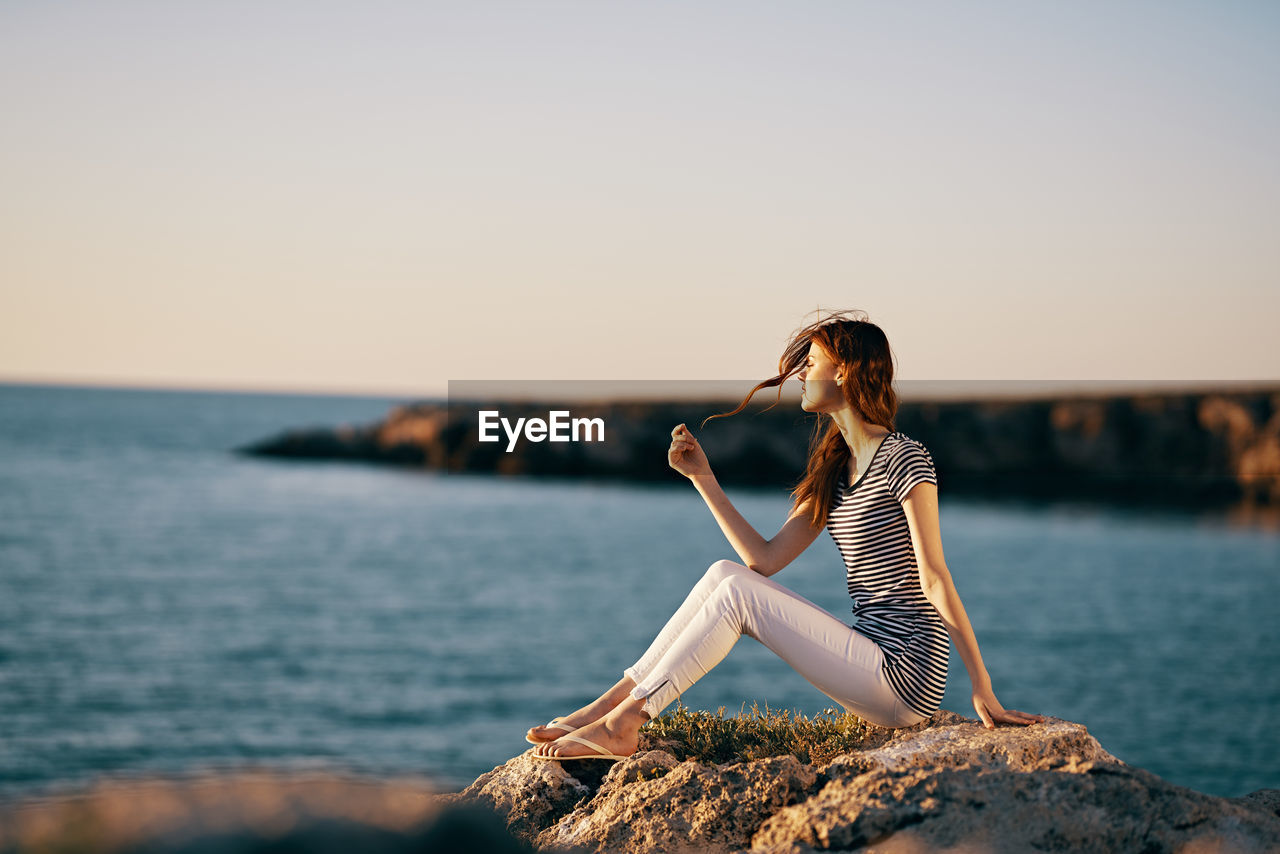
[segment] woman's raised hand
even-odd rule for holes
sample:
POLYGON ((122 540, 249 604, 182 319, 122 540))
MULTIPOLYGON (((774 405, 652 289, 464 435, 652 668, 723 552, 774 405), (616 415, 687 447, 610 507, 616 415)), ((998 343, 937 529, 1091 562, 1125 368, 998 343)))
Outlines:
POLYGON ((1014 710, 1005 710, 996 698, 990 686, 974 687, 972 698, 974 707, 986 728, 994 730, 996 722, 1000 722, 1026 725, 1045 721, 1044 715, 1025 713, 1014 710))
POLYGON ((700 445, 683 423, 672 430, 672 440, 668 453, 669 466, 687 477, 711 474, 710 465, 700 445))

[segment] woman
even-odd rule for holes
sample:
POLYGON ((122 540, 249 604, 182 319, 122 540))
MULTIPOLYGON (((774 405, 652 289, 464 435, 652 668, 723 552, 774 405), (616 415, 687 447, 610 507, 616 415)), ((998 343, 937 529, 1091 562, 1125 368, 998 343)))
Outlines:
POLYGON ((715 666, 743 633, 760 640, 826 695, 861 718, 886 727, 910 726, 925 720, 939 708, 946 682, 950 634, 971 677, 973 706, 987 729, 999 722, 1030 725, 1045 717, 1003 708, 995 697, 971 627, 944 560, 940 534, 936 477, 931 456, 921 443, 892 428, 897 408, 891 351, 883 331, 876 325, 841 311, 795 332, 779 363, 779 375, 756 385, 737 408, 719 418, 740 412, 756 392, 796 375, 802 384, 802 410, 824 414, 825 432, 813 443, 803 479, 793 491, 793 507, 777 535, 766 541, 738 512, 719 487, 700 444, 683 423, 673 430, 668 464, 693 482, 742 562, 717 561, 707 571, 638 662, 614 686, 589 705, 527 732, 537 758, 552 760, 624 758, 637 750, 640 727, 715 666), (846 563, 848 588, 858 620, 857 629, 770 579, 809 546, 826 527, 846 563))

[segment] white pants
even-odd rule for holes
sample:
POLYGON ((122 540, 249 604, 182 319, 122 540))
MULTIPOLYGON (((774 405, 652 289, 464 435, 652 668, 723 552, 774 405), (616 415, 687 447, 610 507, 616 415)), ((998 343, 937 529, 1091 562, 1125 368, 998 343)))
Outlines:
POLYGON ((847 710, 872 723, 889 727, 908 726, 926 719, 902 703, 883 674, 884 653, 875 642, 820 607, 774 581, 738 563, 722 559, 711 565, 638 662, 623 673, 637 684, 631 697, 645 700, 643 710, 652 718, 719 663, 743 634, 755 638, 777 654, 819 690, 847 710))

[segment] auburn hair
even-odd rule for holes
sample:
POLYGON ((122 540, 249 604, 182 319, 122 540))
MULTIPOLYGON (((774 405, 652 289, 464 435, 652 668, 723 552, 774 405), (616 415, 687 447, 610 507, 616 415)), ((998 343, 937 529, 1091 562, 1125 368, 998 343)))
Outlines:
MULTIPOLYGON (((819 344, 843 375, 844 381, 840 386, 847 402, 866 421, 894 432, 898 400, 893 387, 894 370, 892 353, 886 336, 880 327, 866 319, 865 311, 848 310, 834 312, 794 331, 779 360, 778 374, 757 384, 734 410, 709 416, 702 425, 714 418, 731 416, 743 410, 755 393, 765 388, 778 387, 777 398, 764 412, 781 402, 781 385, 804 367, 811 343, 819 344)), ((820 413, 810 437, 806 471, 791 492, 797 506, 807 505, 807 514, 813 526, 819 529, 825 527, 842 472, 847 471, 851 456, 849 447, 833 417, 820 413)))

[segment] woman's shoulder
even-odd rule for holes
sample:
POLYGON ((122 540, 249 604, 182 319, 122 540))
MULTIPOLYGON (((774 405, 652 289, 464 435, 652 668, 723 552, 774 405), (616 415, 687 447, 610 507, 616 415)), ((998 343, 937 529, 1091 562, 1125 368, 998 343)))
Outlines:
POLYGON ((885 452, 884 456, 889 468, 893 468, 903 465, 908 465, 918 460, 925 460, 932 464, 932 456, 926 445, 920 440, 900 431, 896 431, 885 439, 885 452))
POLYGON ((926 449, 923 442, 900 431, 895 431, 885 438, 886 444, 895 450, 905 448, 926 449))

